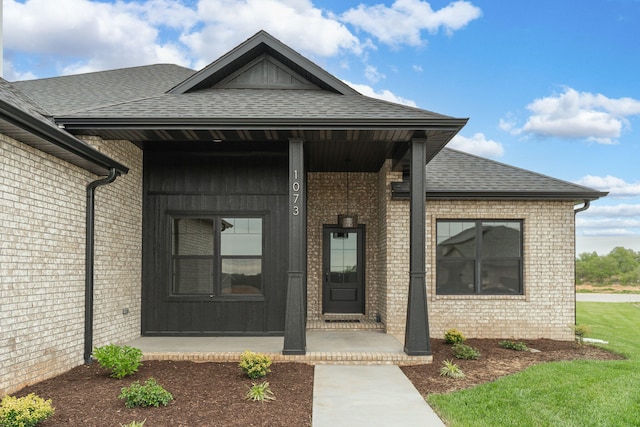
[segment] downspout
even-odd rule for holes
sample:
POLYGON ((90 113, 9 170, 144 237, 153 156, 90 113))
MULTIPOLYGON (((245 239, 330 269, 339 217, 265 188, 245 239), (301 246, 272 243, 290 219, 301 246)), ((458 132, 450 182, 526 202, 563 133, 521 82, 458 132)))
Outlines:
POLYGON ((590 201, 585 199, 584 201, 584 205, 583 206, 579 208, 574 210, 574 214, 576 214, 578 213, 586 210, 589 209, 590 205, 590 201))
MULTIPOLYGON (((585 211, 590 207, 590 201, 586 199, 584 201, 584 205, 578 209, 574 209, 574 219, 576 214, 580 212, 585 211)), ((575 264, 576 266, 575 259, 574 260, 574 307, 578 306, 577 305, 576 284, 576 271, 575 264)), ((574 309, 574 325, 577 324, 577 310, 574 309)), ((575 242, 574 244, 574 249, 575 247, 575 242)))
POLYGON ((86 212, 86 245, 85 268, 85 320, 84 343, 84 358, 85 364, 90 364, 93 347, 93 308, 94 286, 94 226, 95 214, 94 210, 95 198, 95 189, 100 186, 112 183, 119 175, 115 168, 111 168, 107 177, 99 179, 88 184, 86 196, 87 197, 86 212))

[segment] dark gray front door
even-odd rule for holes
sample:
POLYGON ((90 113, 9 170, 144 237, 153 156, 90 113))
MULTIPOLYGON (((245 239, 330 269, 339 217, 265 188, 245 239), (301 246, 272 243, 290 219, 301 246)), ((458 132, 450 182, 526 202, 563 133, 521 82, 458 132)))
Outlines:
POLYGON ((345 229, 333 226, 325 226, 323 233, 323 313, 364 313, 364 226, 352 229, 345 229))

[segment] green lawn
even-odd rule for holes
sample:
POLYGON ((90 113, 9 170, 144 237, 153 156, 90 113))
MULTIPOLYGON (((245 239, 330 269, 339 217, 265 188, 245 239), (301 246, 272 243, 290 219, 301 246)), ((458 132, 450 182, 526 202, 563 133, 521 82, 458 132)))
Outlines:
POLYGON ((479 387, 443 395, 428 395, 427 400, 442 417, 448 426, 536 426, 640 426, 640 303, 593 303, 579 302, 577 309, 577 323, 591 325, 590 337, 602 339, 610 343, 604 347, 626 356, 629 360, 615 361, 584 361, 549 363, 534 366, 522 372, 479 387))

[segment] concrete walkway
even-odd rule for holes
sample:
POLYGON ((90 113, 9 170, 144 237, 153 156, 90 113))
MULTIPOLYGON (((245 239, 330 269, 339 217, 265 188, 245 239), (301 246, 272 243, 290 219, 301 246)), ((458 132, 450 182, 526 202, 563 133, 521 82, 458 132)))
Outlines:
POLYGON ((360 366, 340 365, 317 365, 315 369, 313 399, 312 427, 353 427, 364 426, 373 427, 378 426, 411 427, 444 427, 445 425, 426 402, 397 365, 360 366))
POLYGON ((583 293, 576 293, 576 301, 595 302, 640 302, 640 294, 605 294, 583 293))
MULTIPOLYGON (((324 331, 307 331, 307 356, 288 356, 294 361, 302 361, 315 364, 312 423, 314 427, 405 426, 445 426, 395 363, 404 356, 402 344, 392 336, 382 332, 326 330, 324 331)), ((150 358, 185 360, 216 360, 213 356, 219 355, 230 358, 219 361, 239 360, 239 353, 248 349, 270 355, 276 358, 282 357, 283 337, 141 337, 126 344, 140 349, 150 358), (185 355, 192 357, 183 359, 185 355)))

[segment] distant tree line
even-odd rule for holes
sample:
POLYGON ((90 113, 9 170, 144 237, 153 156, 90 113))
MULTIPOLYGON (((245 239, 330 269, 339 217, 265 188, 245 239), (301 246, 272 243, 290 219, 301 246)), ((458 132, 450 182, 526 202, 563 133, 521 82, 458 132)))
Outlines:
POLYGON ((580 254, 576 262, 576 279, 578 284, 586 283, 599 284, 616 284, 631 285, 640 284, 640 252, 636 252, 630 249, 626 249, 622 247, 616 247, 608 254, 600 257, 596 252, 580 254))

